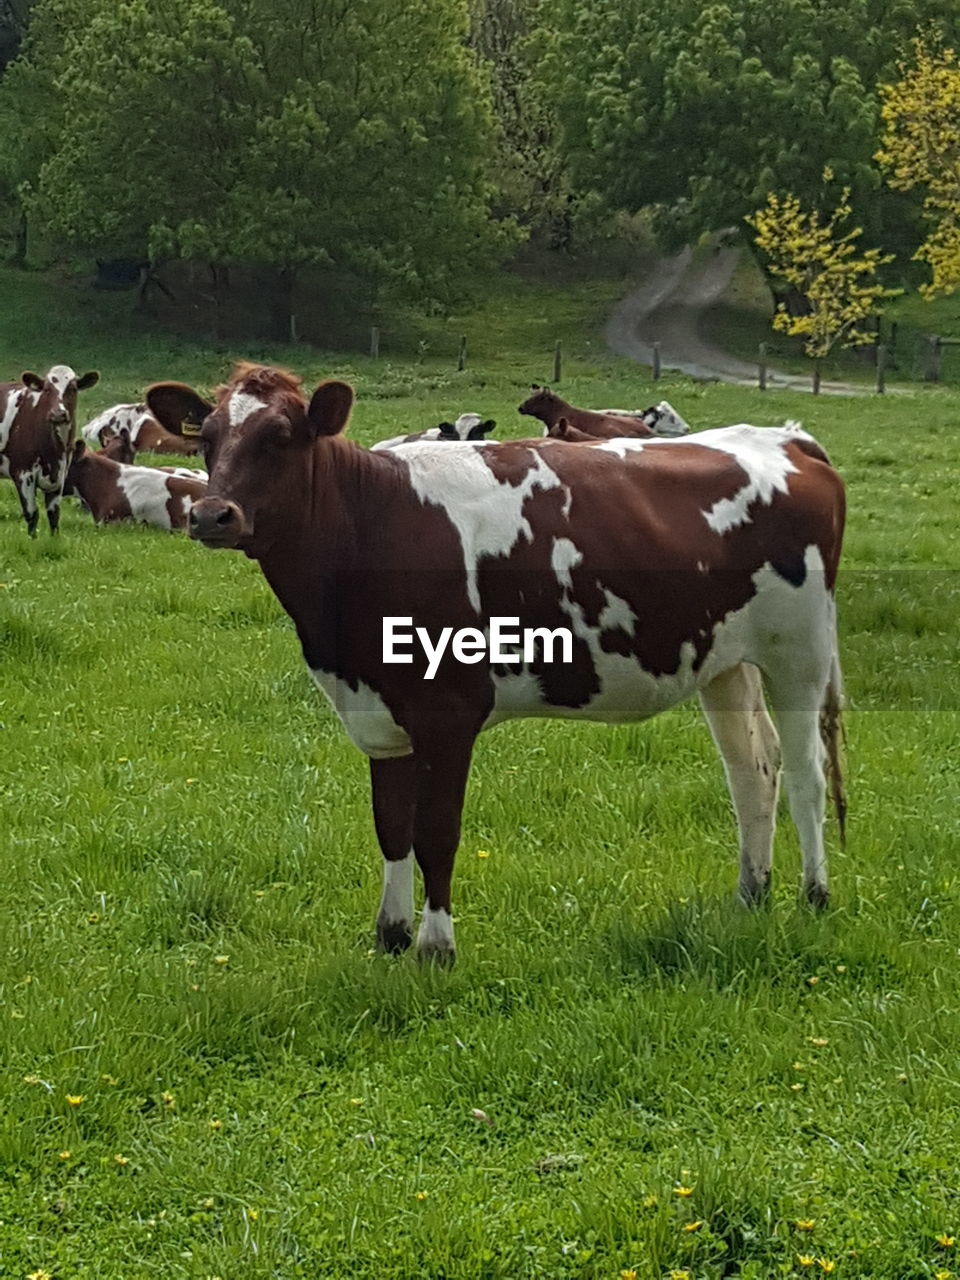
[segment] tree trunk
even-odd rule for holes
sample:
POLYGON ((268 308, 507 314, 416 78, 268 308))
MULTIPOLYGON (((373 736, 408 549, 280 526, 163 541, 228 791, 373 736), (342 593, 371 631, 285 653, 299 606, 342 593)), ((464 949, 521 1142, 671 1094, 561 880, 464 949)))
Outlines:
POLYGON ((278 267, 274 274, 274 282, 269 304, 270 334, 275 341, 289 342, 291 338, 291 322, 294 288, 296 280, 296 270, 292 267, 278 267))
POLYGON ((18 213, 14 235, 14 244, 10 261, 12 266, 19 269, 25 269, 27 260, 28 238, 28 223, 25 209, 21 206, 18 213))

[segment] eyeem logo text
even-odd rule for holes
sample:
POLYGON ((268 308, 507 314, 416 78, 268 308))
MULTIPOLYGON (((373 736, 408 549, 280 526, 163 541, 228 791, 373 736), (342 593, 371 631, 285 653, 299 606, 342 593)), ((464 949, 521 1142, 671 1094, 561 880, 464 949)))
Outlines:
POLYGON ((455 660, 469 666, 486 660, 501 664, 541 662, 572 662, 573 638, 570 629, 526 628, 521 630, 519 617, 490 617, 488 632, 475 628, 442 628, 435 643, 425 627, 412 627, 412 617, 383 617, 382 661, 386 664, 410 664, 414 662, 413 648, 418 643, 427 659, 425 679, 432 680, 448 647, 455 660))

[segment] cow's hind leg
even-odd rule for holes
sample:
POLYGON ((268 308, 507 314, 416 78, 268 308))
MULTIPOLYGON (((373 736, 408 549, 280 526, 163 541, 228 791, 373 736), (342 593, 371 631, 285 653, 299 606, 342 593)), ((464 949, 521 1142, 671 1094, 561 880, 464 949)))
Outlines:
POLYGON ((377 836, 383 856, 383 890, 377 921, 377 942, 380 949, 390 953, 400 953, 411 945, 414 919, 414 869, 413 834, 416 797, 416 765, 414 755, 370 761, 373 812, 377 836))
POLYGON ((738 823, 740 840, 740 897, 747 905, 763 900, 769 890, 779 779, 780 754, 777 733, 766 709, 759 670, 751 664, 741 664, 714 679, 701 693, 701 703, 714 739, 721 755, 738 823))
POLYGON ((802 853, 804 894, 813 906, 824 907, 828 903, 829 894, 824 834, 826 780, 824 770, 824 749, 820 731, 820 717, 827 677, 803 679, 803 665, 798 663, 791 674, 788 670, 766 678, 767 686, 780 735, 785 783, 791 815, 797 830, 802 853))

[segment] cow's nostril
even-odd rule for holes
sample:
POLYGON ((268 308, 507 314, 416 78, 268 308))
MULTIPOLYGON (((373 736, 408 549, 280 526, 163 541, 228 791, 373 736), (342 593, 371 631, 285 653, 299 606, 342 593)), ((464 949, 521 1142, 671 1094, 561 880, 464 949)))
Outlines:
POLYGON ((231 521, 233 514, 232 510, 229 508, 225 508, 216 516, 216 523, 219 525, 226 525, 231 521))

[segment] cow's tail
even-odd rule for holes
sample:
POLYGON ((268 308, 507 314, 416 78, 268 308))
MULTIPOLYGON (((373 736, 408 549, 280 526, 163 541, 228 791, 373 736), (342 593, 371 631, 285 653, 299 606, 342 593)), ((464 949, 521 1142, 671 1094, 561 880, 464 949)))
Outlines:
POLYGON ((845 847, 846 819, 847 806, 842 773, 841 748, 844 738, 842 717, 843 697, 843 683, 835 637, 829 676, 820 713, 820 733, 825 752, 825 775, 832 799, 839 829, 841 847, 845 847))

